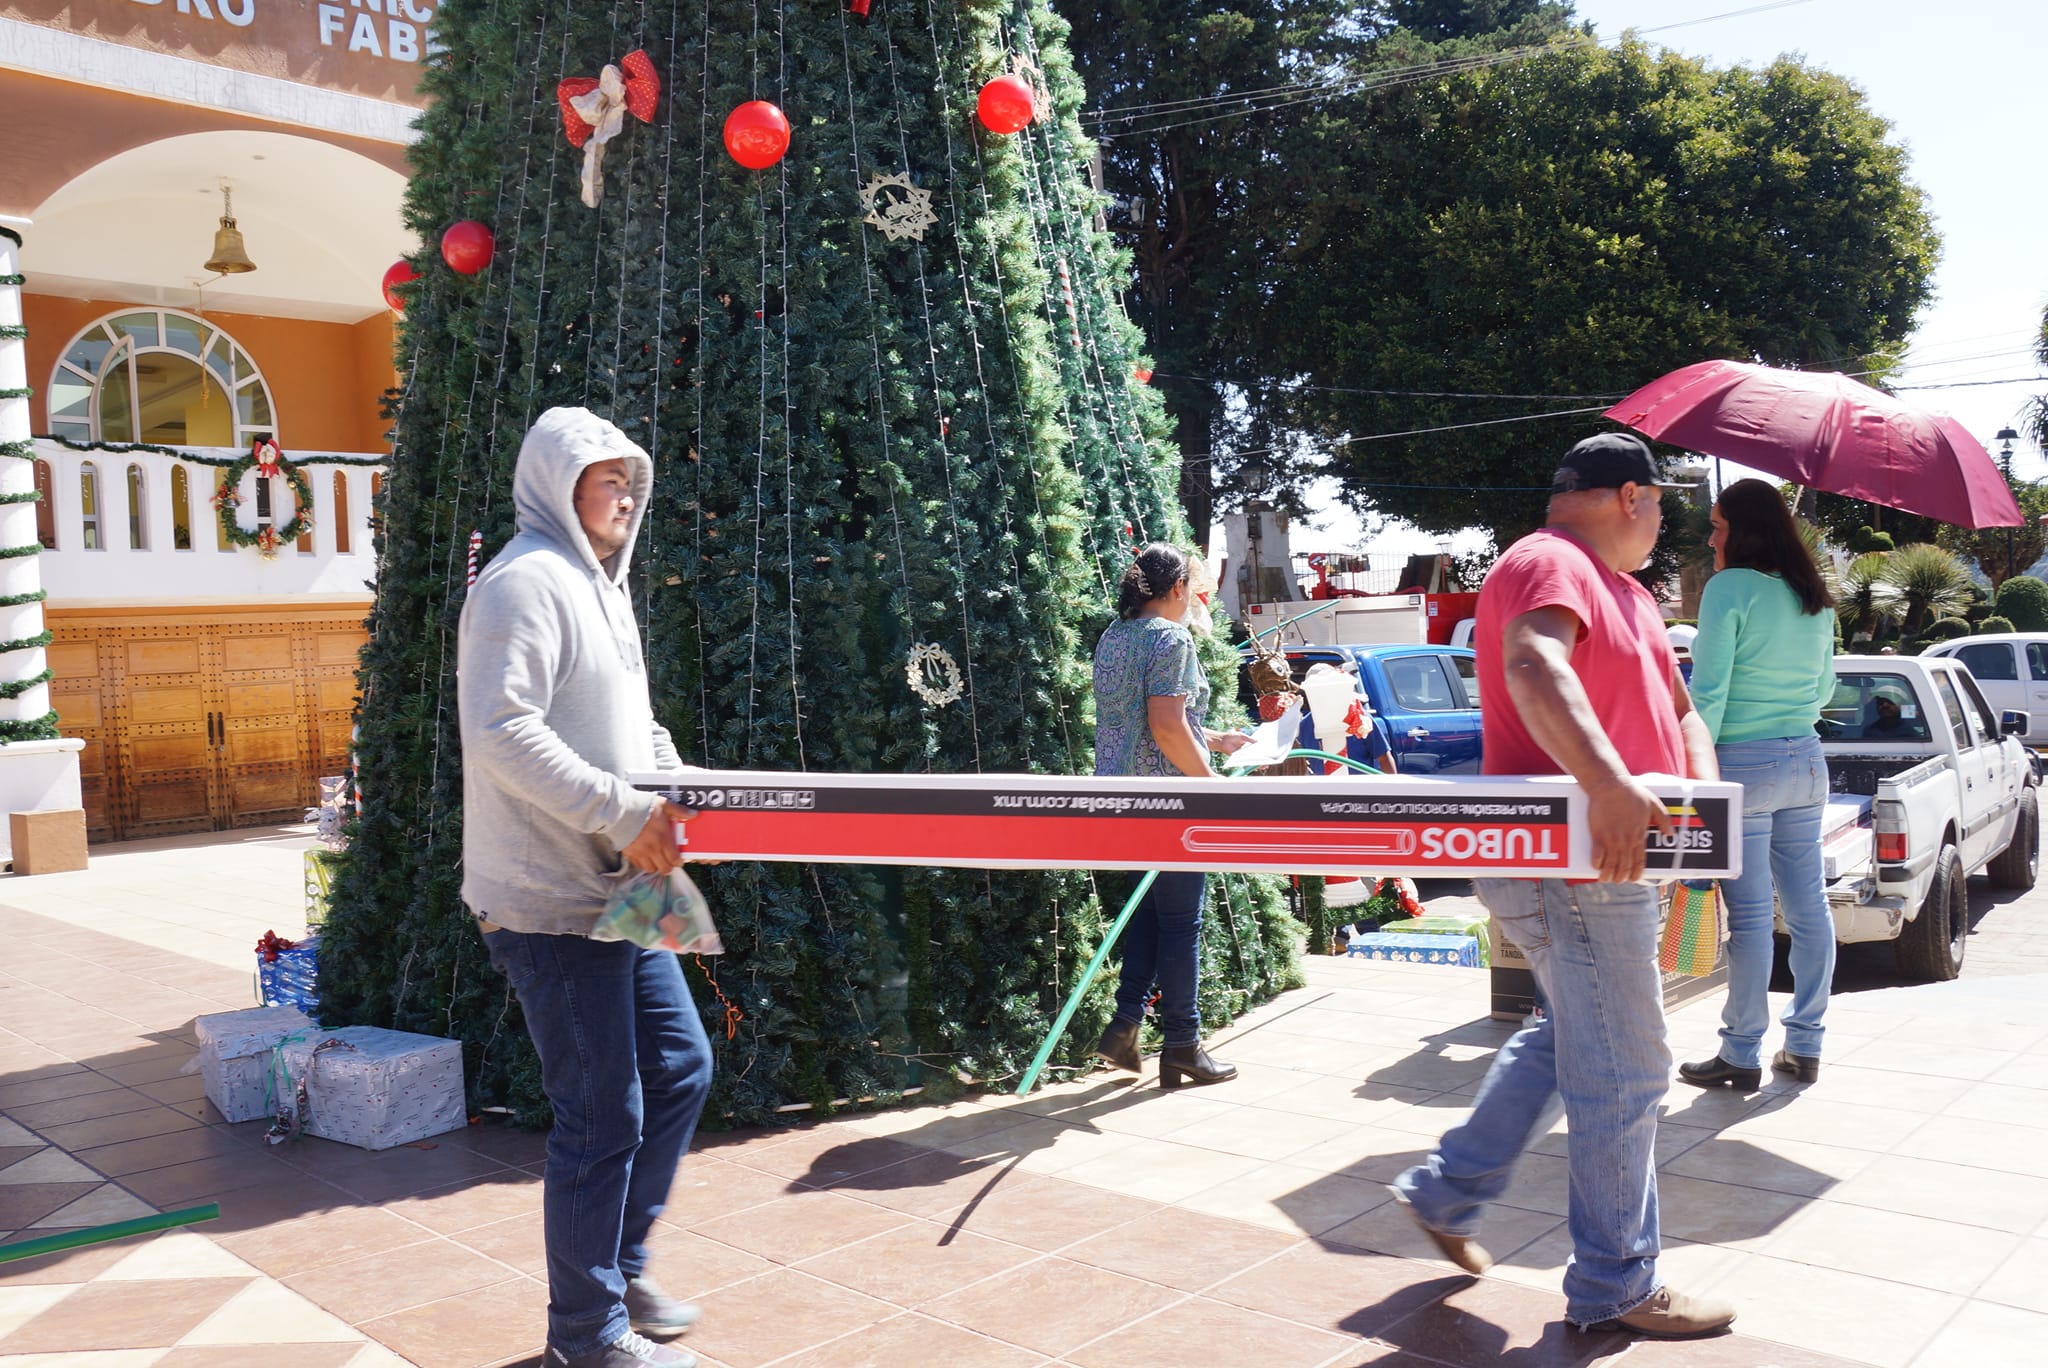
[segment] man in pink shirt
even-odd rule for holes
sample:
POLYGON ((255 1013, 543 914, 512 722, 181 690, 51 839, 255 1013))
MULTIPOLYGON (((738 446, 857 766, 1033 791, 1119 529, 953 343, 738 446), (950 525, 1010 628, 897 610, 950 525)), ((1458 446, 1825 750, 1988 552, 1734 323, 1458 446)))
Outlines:
POLYGON ((1492 568, 1479 598, 1474 639, 1481 696, 1493 700, 1483 714, 1485 771, 1508 774, 1570 774, 1587 793, 1596 881, 1477 879, 1476 892, 1530 962, 1544 1010, 1501 1048, 1467 1119, 1444 1135, 1433 1155, 1395 1180, 1394 1192, 1448 1259, 1475 1274, 1492 1262, 1473 1236, 1487 1204, 1500 1197, 1527 1142, 1548 1131, 1561 1104, 1569 1125, 1569 1229, 1575 1251, 1564 1275, 1567 1320, 1580 1329, 1679 1339, 1722 1332, 1734 1319, 1733 1307, 1677 1292, 1662 1283, 1654 1149, 1658 1111, 1671 1077, 1657 958, 1659 895, 1643 878, 1648 830, 1672 834, 1671 816, 1638 776, 1657 773, 1717 777, 1713 746, 1691 705, 1654 599, 1630 574, 1647 562, 1661 528, 1664 481, 1648 445, 1630 434, 1591 437, 1570 449, 1554 476, 1546 527, 1516 542, 1492 568))

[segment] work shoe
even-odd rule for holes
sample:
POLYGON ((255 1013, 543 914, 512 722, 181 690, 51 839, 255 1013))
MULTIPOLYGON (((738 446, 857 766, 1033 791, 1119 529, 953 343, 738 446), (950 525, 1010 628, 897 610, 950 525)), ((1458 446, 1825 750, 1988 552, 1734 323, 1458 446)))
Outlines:
POLYGON ((1755 1092, 1760 1088, 1762 1076, 1761 1068, 1736 1066, 1717 1056, 1707 1061, 1681 1063, 1678 1070, 1680 1078, 1691 1085, 1706 1088, 1729 1085, 1743 1092, 1755 1092))
POLYGON ((1773 1056, 1772 1067, 1774 1072, 1791 1074, 1797 1082, 1808 1083, 1817 1081, 1821 1061, 1817 1056, 1798 1055, 1782 1049, 1773 1056))
POLYGON ((697 1305, 672 1297, 650 1278, 645 1275, 628 1279, 624 1297, 624 1302, 632 1329, 647 1335, 666 1338, 681 1334, 695 1324, 701 1313, 697 1305))
POLYGON ((634 1331, 628 1330, 620 1338, 601 1348, 571 1358, 550 1345, 543 1359, 543 1368, 695 1368, 697 1360, 693 1353, 656 1344, 634 1331))
POLYGON ((1112 1019, 1095 1049, 1096 1054, 1117 1068, 1133 1072, 1141 1072, 1142 1066, 1139 1044, 1139 1025, 1120 1019, 1112 1019))
POLYGON ((1474 1239, 1441 1230, 1428 1223, 1414 1207, 1404 1192, 1392 1188, 1396 1200, 1435 1245, 1443 1257, 1466 1272, 1476 1276, 1485 1273, 1493 1264, 1493 1257, 1474 1239))
POLYGON ((1587 1333, 1630 1333, 1655 1339, 1687 1339, 1722 1333, 1733 1321, 1737 1314, 1733 1305, 1676 1292, 1667 1286, 1622 1316, 1578 1328, 1587 1333))

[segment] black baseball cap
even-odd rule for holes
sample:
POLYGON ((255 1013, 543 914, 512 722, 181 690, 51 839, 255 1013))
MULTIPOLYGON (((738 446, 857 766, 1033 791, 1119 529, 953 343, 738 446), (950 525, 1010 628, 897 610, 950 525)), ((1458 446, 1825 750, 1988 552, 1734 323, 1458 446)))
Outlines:
POLYGON ((1646 441, 1630 433, 1604 433, 1579 441, 1566 454, 1553 476, 1552 495, 1595 489, 1616 489, 1627 483, 1670 489, 1697 488, 1697 483, 1668 480, 1646 441))

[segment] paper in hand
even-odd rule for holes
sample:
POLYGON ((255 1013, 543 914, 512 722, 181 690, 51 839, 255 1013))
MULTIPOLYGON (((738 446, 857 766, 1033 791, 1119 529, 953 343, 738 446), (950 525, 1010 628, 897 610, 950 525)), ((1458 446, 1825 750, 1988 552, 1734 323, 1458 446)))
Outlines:
POLYGON ((1234 769, 1268 766, 1282 762, 1294 748, 1301 718, 1301 701, 1298 693, 1276 720, 1260 724, 1251 734, 1252 740, 1229 757, 1229 766, 1234 769))

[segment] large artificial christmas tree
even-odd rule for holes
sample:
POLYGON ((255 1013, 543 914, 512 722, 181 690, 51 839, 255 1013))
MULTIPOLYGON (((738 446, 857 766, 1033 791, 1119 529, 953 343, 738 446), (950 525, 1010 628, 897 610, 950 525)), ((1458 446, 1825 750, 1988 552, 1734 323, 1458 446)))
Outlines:
MULTIPOLYGON (((485 560, 511 536, 510 476, 521 435, 545 407, 582 404, 612 419, 654 456, 657 487, 634 563, 657 712, 689 761, 721 769, 1088 773, 1093 753, 1087 660, 1135 541, 1185 536, 1157 402, 1134 378, 1141 343, 1114 301, 1121 270, 1098 226, 1060 21, 1035 0, 822 0, 800 6, 673 0, 568 9, 542 0, 454 0, 443 6, 407 213, 425 245, 404 302, 391 469, 377 513, 380 564, 359 721, 361 811, 322 945, 323 1015, 462 1037, 475 1101, 533 1115, 544 1105, 517 1007, 458 902, 462 827, 453 648, 473 530, 485 560), (788 121, 787 150, 776 158, 776 110, 788 121)), ((690 968, 719 1053, 712 1122, 1014 1076, 1029 1057, 1128 887, 1122 875, 728 864, 698 870, 728 952, 690 968)), ((1202 1009, 1213 1026, 1291 981, 1295 933, 1273 879, 1212 877, 1202 1009)), ((1078 1065, 1109 1010, 1101 986, 1056 1059, 1078 1065)), ((1236 696, 1230 652, 1209 646, 1219 702, 1236 696)))

